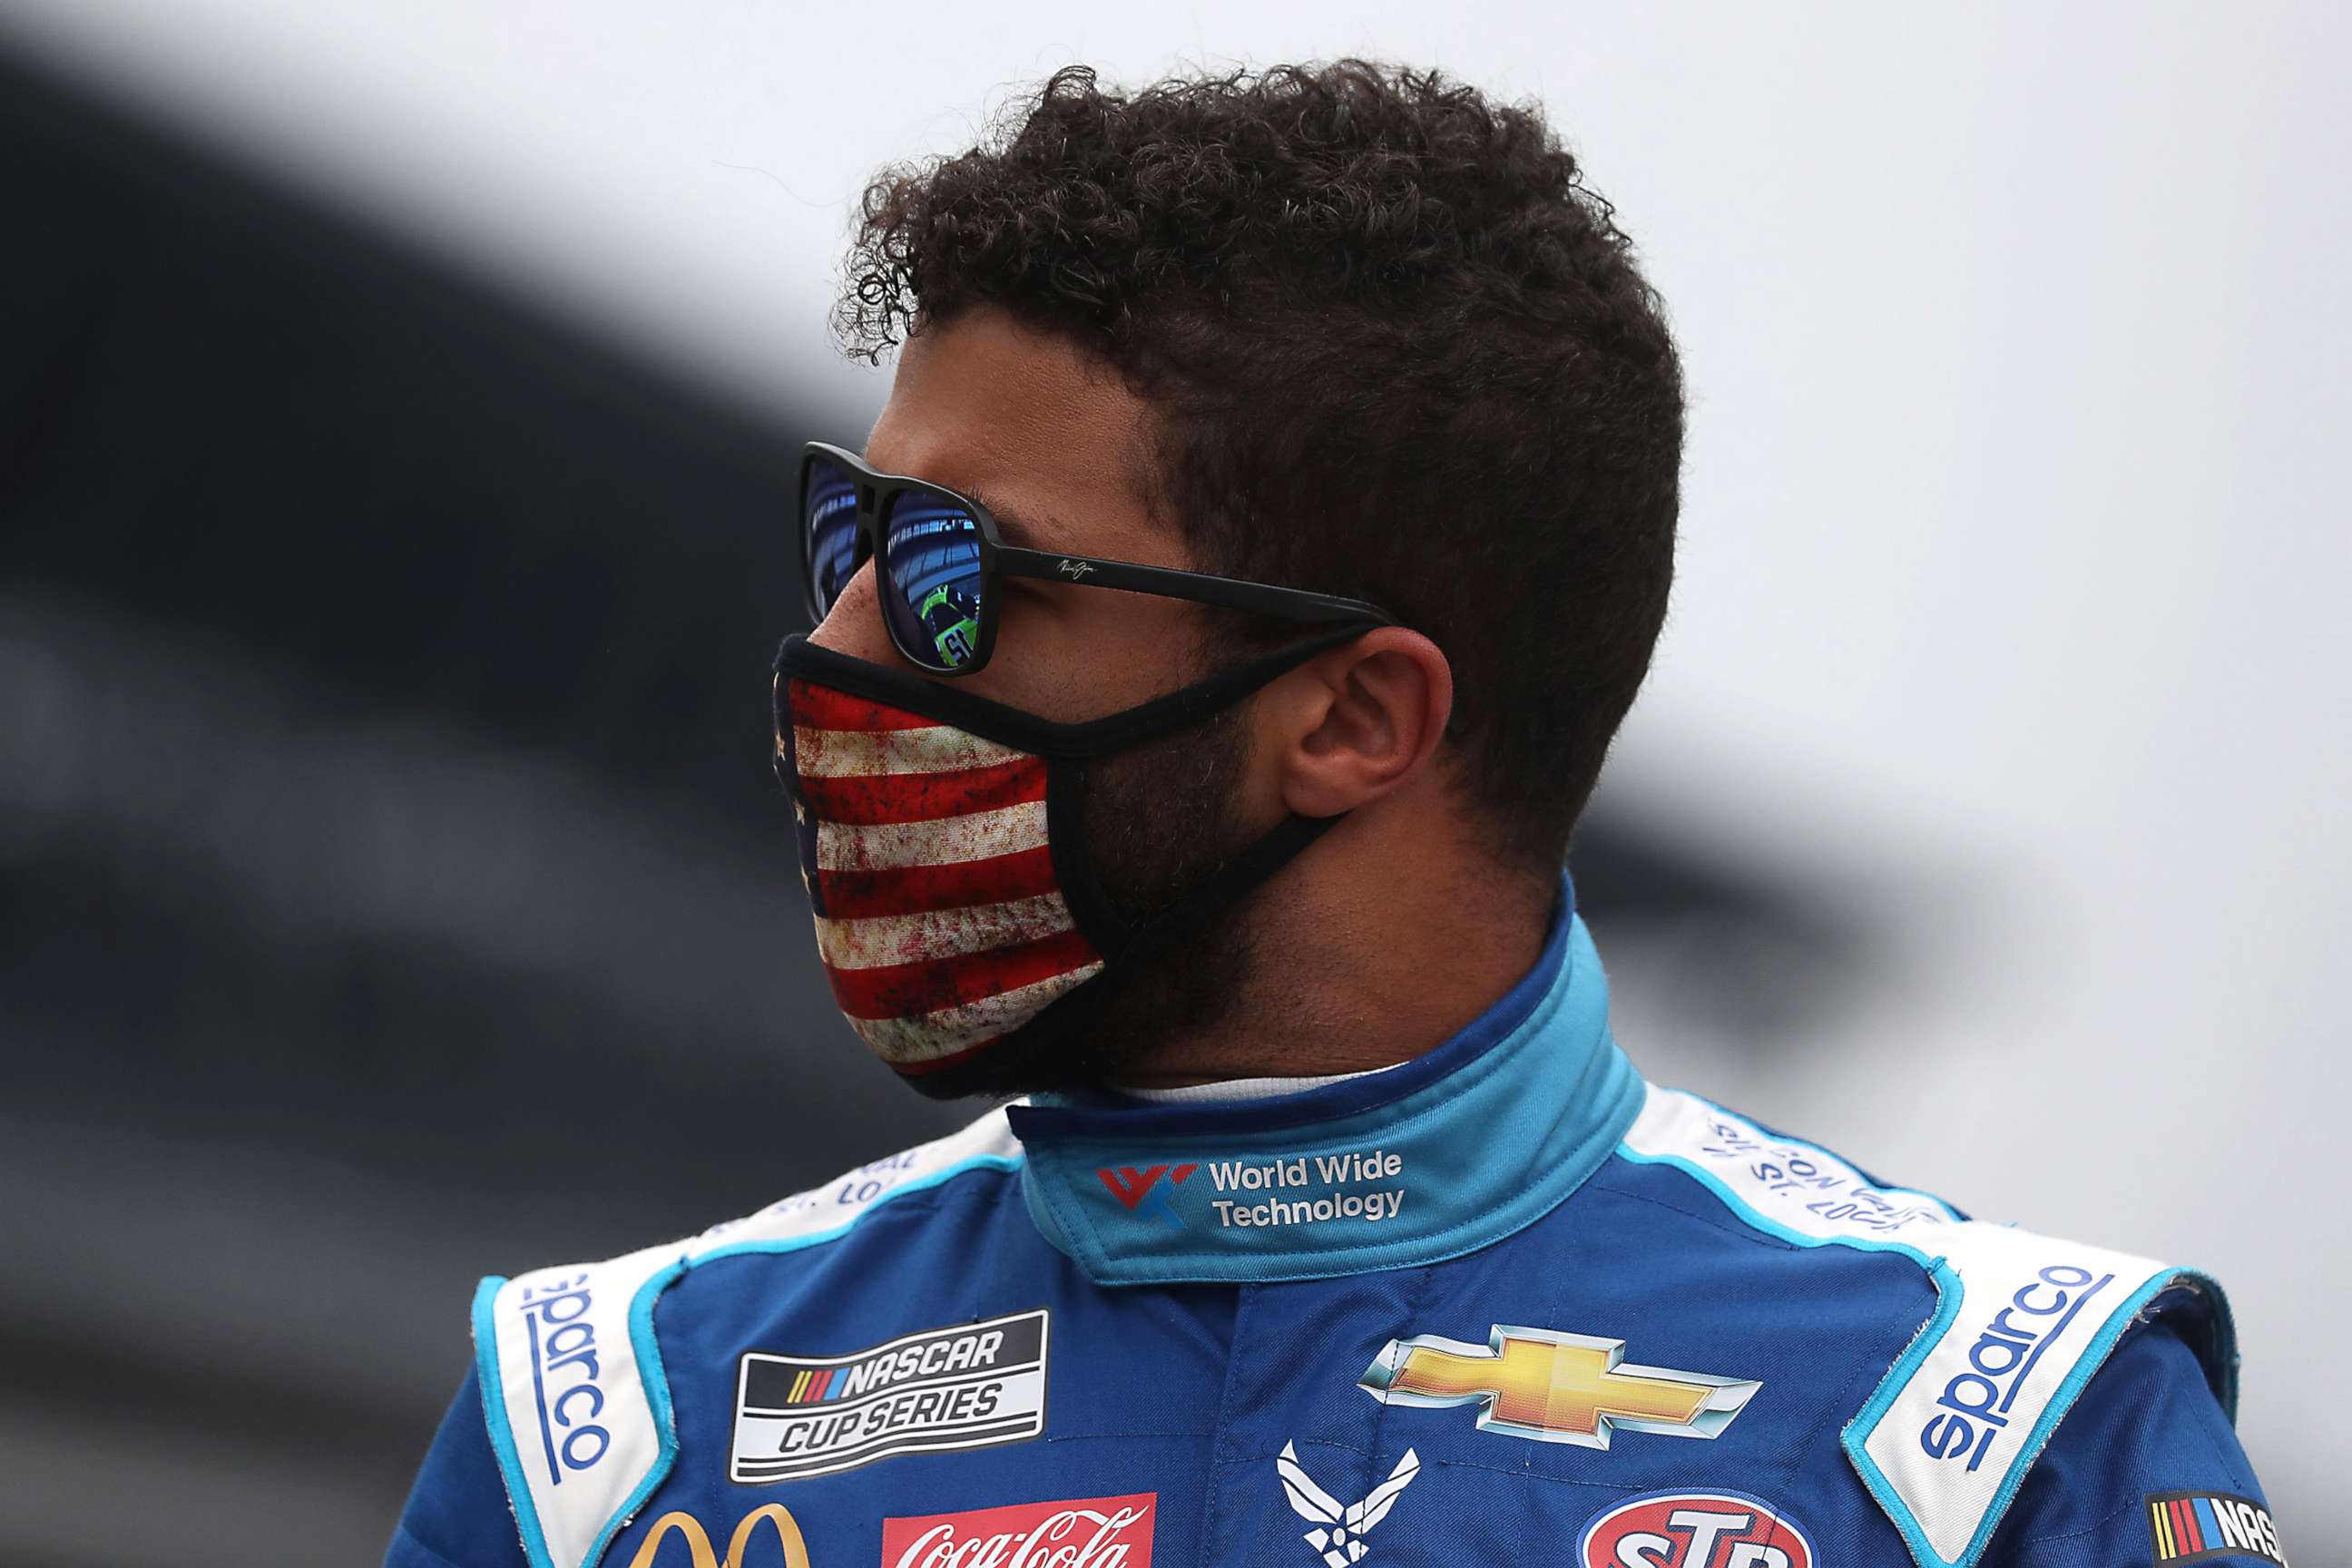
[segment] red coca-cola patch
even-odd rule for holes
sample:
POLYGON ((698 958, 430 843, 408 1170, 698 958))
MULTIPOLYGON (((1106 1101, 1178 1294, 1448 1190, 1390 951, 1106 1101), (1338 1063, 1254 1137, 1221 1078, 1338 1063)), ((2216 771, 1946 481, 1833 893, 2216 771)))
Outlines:
POLYGON ((1759 1500, 1726 1492, 1658 1492, 1629 1499, 1603 1511, 1587 1525, 1580 1540, 1578 1562, 1586 1568, 1814 1568, 1816 1557, 1809 1538, 1792 1522, 1759 1500))
POLYGON ((883 1521, 882 1568, 1150 1568, 1156 1492, 1118 1497, 1030 1503, 940 1515, 887 1519, 883 1521))

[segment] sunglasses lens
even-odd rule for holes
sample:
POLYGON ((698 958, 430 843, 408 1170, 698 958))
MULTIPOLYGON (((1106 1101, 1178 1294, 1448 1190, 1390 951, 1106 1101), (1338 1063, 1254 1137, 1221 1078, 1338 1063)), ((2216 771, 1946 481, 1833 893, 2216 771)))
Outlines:
POLYGON ((851 474, 829 459, 816 456, 806 462, 802 506, 804 557, 813 611, 821 620, 857 568, 856 486, 851 474))
POLYGON ((979 649, 983 589, 979 524, 970 513, 942 497, 905 490, 893 499, 882 530, 881 596, 897 646, 921 667, 942 672, 957 670, 972 661, 979 649))

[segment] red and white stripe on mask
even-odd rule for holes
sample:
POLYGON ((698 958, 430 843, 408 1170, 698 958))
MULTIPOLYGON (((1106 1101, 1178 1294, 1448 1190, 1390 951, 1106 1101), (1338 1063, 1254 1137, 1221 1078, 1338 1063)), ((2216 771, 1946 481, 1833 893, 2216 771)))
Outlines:
POLYGON ((871 1050, 903 1074, 934 1071, 976 1054, 1103 969, 1102 954, 1076 928, 1055 875, 1048 844, 1046 760, 902 710, 797 678, 788 681, 790 732, 777 737, 795 788, 802 867, 815 911, 818 946, 838 1005, 871 1050))

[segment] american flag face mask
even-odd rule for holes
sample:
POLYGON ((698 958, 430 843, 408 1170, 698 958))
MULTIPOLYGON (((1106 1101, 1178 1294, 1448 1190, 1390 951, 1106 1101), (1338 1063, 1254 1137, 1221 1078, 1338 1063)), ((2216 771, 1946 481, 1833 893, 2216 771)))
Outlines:
POLYGON ((1013 1053, 1041 1053, 1079 1028, 1108 978, 1150 947, 1196 927, 1273 874, 1338 819, 1290 816, 1173 908, 1138 926, 1118 917, 1102 892, 1078 807, 1087 762, 1199 722, 1327 648, 1362 632, 1329 633, 1116 715, 1065 725, 899 671, 788 637, 776 660, 773 691, 776 770, 793 803, 803 877, 814 908, 819 952, 838 1005, 868 1047, 921 1091, 943 1097, 961 1094, 1013 1053))

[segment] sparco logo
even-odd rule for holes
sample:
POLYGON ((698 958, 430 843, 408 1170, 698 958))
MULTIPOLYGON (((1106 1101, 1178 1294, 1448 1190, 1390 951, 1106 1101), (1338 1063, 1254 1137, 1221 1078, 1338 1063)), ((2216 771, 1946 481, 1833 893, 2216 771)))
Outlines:
POLYGON ((747 1352, 741 1359, 730 1478, 741 1484, 764 1484, 850 1469, 900 1452, 972 1448, 1021 1441, 1042 1433, 1045 1416, 1048 1315, 1042 1310, 908 1335, 846 1356, 822 1357, 747 1352))
POLYGON ((1810 1540, 1791 1521, 1761 1501, 1733 1493, 1660 1492, 1634 1497, 1605 1510, 1584 1528, 1575 1561, 1583 1568, 1814 1568, 1817 1559, 1810 1540))
POLYGON ((594 1419, 604 1412, 606 1395, 599 1382, 600 1362, 595 1323, 588 1317, 593 1303, 589 1274, 583 1272, 572 1278, 527 1283, 520 1291, 520 1310, 525 1323, 544 1458, 551 1485, 561 1485, 564 1471, 583 1471, 594 1466, 611 1447, 610 1432, 594 1419))
POLYGON ((1996 1312, 1968 1352, 1969 1370, 1951 1376, 1936 1402, 1942 1411, 1924 1423, 1918 1438, 1923 1450, 1937 1461, 1965 1458, 1965 1468, 1974 1472, 1985 1459, 1995 1439, 2010 1426, 2010 1410, 2042 1354, 2063 1337, 2084 1306, 2115 1281, 2112 1274, 2097 1276, 2077 1266, 2060 1264, 2044 1268, 1996 1312))
POLYGON ((884 1520, 881 1562, 887 1568, 1150 1568, 1156 1493, 1017 1505, 950 1514, 884 1520))

